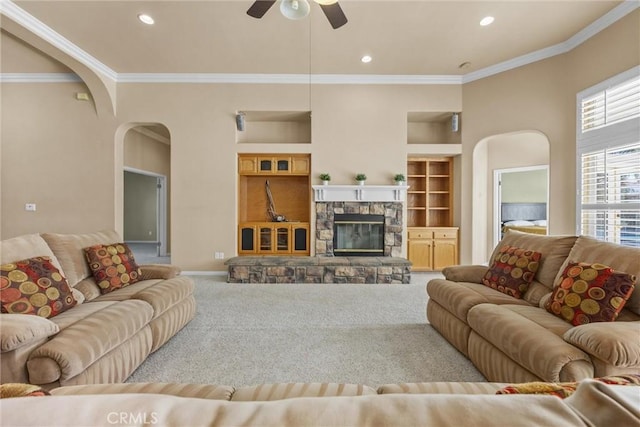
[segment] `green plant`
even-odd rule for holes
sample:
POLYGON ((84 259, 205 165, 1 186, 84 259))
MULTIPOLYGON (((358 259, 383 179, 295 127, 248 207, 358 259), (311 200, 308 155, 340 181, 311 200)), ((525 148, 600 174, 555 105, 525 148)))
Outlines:
POLYGON ((401 174, 396 174, 394 177, 394 181, 399 182, 405 182, 406 180, 405 175, 401 174))
POLYGON ((361 173, 358 174, 357 173, 355 177, 356 181, 364 181, 368 178, 367 177, 365 174, 361 173))
POLYGON ((325 181, 330 181, 331 179, 331 178, 330 174, 326 173, 323 173, 319 175, 320 180, 325 181))

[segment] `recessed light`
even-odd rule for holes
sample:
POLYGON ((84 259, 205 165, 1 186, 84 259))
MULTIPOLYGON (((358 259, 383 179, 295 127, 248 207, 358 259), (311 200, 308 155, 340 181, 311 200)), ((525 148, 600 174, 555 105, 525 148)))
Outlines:
POLYGON ((361 62, 366 63, 370 63, 372 61, 372 57, 369 55, 365 55, 361 58, 361 62))
POLYGON ((480 21, 480 25, 483 26, 487 26, 494 22, 494 17, 490 16, 486 16, 480 21))
POLYGON ((155 21, 154 20, 150 15, 144 14, 140 14, 139 13, 138 18, 142 23, 149 25, 153 25, 155 21))

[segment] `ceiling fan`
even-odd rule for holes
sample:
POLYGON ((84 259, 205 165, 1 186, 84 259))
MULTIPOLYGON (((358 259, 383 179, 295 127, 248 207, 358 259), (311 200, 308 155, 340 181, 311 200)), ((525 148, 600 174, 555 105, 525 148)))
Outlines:
MULTIPOLYGON (((347 19, 337 0, 314 0, 319 5, 333 28, 336 29, 347 23, 347 19)), ((301 19, 309 14, 310 6, 307 0, 281 0, 280 9, 282 14, 289 19, 301 19)), ((248 15, 258 19, 262 18, 267 11, 275 4, 277 0, 256 0, 247 11, 248 15)))

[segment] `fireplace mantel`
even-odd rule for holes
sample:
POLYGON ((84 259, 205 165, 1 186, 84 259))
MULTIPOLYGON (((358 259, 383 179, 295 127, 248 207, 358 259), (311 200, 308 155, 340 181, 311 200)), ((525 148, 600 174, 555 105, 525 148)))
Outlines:
POLYGON ((355 202, 374 202, 397 201, 404 201, 407 189, 410 187, 406 185, 312 185, 314 192, 314 201, 319 202, 332 202, 336 201, 355 202))

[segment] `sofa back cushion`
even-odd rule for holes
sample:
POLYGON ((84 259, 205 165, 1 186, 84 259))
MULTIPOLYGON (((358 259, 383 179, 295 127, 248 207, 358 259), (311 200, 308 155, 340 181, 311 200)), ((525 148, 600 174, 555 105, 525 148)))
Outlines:
POLYGON ((66 273, 62 268, 60 263, 45 240, 38 234, 28 234, 0 241, 0 264, 6 264, 21 260, 37 257, 45 256, 49 258, 53 266, 57 268, 62 275, 66 278, 66 273))
POLYGON ((42 236, 57 258, 65 274, 69 285, 73 287, 82 280, 92 275, 90 268, 84 254, 83 248, 99 244, 108 244, 122 241, 122 239, 116 231, 109 230, 92 233, 82 234, 67 234, 45 233, 42 236))
POLYGON ((636 276, 635 288, 631 296, 625 305, 625 310, 629 310, 640 315, 640 284, 637 282, 640 277, 640 248, 636 248, 618 245, 613 243, 603 242, 590 237, 580 236, 576 241, 566 260, 558 270, 557 278, 559 278, 564 270, 570 262, 599 263, 610 267, 615 271, 636 276))
POLYGON ((535 277, 535 281, 524 295, 523 299, 532 304, 537 305, 541 296, 546 293, 550 292, 553 288, 555 279, 561 266, 565 261, 578 236, 555 236, 539 235, 509 230, 494 250, 490 260, 490 264, 496 256, 499 256, 501 248, 505 245, 516 247, 527 250, 539 252, 542 254, 537 272, 535 277), (544 285, 544 290, 539 286, 535 282, 544 285))

